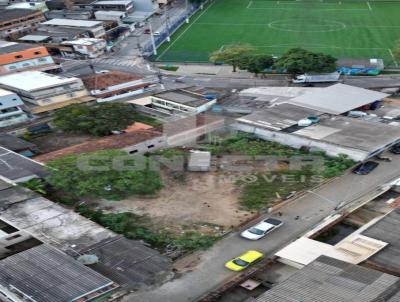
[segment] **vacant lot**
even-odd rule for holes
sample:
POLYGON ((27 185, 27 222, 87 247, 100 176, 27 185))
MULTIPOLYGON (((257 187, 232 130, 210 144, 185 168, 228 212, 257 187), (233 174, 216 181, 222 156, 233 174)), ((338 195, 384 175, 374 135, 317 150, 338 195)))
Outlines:
POLYGON ((77 134, 72 134, 57 132, 51 132, 53 133, 48 133, 41 135, 34 136, 28 140, 35 144, 36 144, 39 149, 41 153, 47 153, 62 149, 67 147, 85 142, 96 139, 97 138, 89 135, 77 134))
POLYGON ((100 205, 110 211, 117 212, 133 212, 140 215, 148 215, 156 220, 163 225, 172 228, 199 226, 203 224, 203 227, 214 225, 221 226, 227 228, 238 225, 251 217, 252 213, 247 211, 239 210, 239 199, 240 193, 237 186, 234 182, 227 181, 225 177, 217 173, 192 173, 186 172, 179 180, 169 175, 164 175, 163 179, 164 183, 164 188, 159 195, 153 198, 137 197, 133 197, 120 201, 103 201, 100 205))
POLYGON ((208 61, 208 53, 234 43, 248 43, 254 45, 262 52, 275 55, 281 54, 290 48, 301 47, 314 51, 328 53, 337 57, 356 58, 384 58, 387 64, 398 65, 393 60, 393 46, 399 38, 400 20, 398 16, 400 12, 400 3, 376 0, 368 1, 302 0, 293 1, 287 0, 276 1, 266 0, 220 0, 212 2, 201 11, 191 18, 191 22, 178 30, 170 43, 166 43, 160 47, 157 61, 208 61))

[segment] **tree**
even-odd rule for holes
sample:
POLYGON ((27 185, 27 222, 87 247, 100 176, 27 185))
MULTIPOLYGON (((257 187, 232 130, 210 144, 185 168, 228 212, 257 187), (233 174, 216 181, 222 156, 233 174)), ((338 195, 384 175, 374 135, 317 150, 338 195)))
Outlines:
POLYGON ((255 76, 262 72, 266 69, 270 67, 274 64, 274 60, 272 56, 265 54, 255 54, 251 53, 249 54, 245 54, 240 57, 238 66, 241 70, 242 69, 246 70, 255 74, 255 76))
POLYGON ((234 44, 236 45, 231 45, 223 48, 212 53, 209 57, 210 61, 215 63, 216 62, 223 62, 232 66, 233 68, 233 72, 236 72, 236 69, 240 63, 241 57, 247 54, 254 52, 254 48, 250 45, 246 44, 234 44))
POLYGON ((128 156, 127 152, 118 150, 109 150, 90 153, 76 155, 76 154, 63 157, 49 162, 48 164, 50 175, 46 178, 47 182, 55 188, 63 191, 77 197, 91 196, 115 200, 122 199, 132 194, 146 195, 155 193, 162 188, 162 183, 158 172, 150 169, 150 159, 145 157, 136 157, 128 156), (124 169, 117 169, 115 163, 117 159, 126 159, 118 163, 125 163, 124 169), (146 165, 136 165, 141 168, 134 168, 139 159, 144 161, 146 165))
POLYGON ((332 72, 336 70, 336 59, 330 55, 326 55, 321 53, 315 53, 305 50, 301 48, 294 48, 289 50, 281 57, 275 62, 274 67, 284 69, 289 73, 293 75, 301 74, 310 72, 323 73, 328 72, 332 72))
POLYGON ((55 115, 54 124, 63 131, 70 132, 90 134, 92 135, 101 136, 110 135, 112 130, 120 131, 125 129, 134 122, 135 110, 130 106, 126 104, 116 103, 106 103, 89 107, 89 106, 81 104, 73 104, 56 111, 55 115))
POLYGON ((400 62, 400 40, 398 40, 397 42, 396 40, 395 46, 393 50, 393 53, 394 59, 396 62, 400 62))

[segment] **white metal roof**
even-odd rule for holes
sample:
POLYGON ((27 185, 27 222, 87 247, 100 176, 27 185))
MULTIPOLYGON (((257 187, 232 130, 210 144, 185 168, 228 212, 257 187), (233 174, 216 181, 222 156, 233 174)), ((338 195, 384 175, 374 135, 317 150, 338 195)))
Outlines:
POLYGON ((73 77, 69 78, 52 75, 43 72, 37 71, 28 71, 2 76, 0 78, 0 84, 5 86, 27 91, 32 91, 49 87, 61 85, 69 83, 73 83, 80 79, 73 77))
POLYGON ((336 84, 329 87, 322 89, 308 92, 300 96, 293 98, 289 102, 297 105, 312 109, 331 114, 335 114, 338 115, 382 99, 389 96, 388 94, 343 84, 336 84))
POLYGON ((97 1, 93 4, 96 5, 128 5, 133 3, 133 1, 131 0, 105 0, 101 1, 97 1))
POLYGON ((60 19, 56 18, 48 21, 42 23, 42 24, 47 25, 62 26, 81 27, 93 27, 99 25, 103 24, 102 23, 101 21, 94 21, 82 20, 64 19, 60 19))
POLYGON ((18 40, 25 41, 41 41, 45 40, 51 36, 41 35, 27 35, 25 36, 24 36, 18 39, 18 40))

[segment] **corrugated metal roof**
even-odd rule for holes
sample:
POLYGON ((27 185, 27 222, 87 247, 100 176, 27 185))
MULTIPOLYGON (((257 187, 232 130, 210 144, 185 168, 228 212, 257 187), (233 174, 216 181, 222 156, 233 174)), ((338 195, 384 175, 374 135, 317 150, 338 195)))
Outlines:
POLYGON ((285 281, 279 284, 257 298, 256 302, 362 302, 382 302, 387 301, 400 291, 400 278, 362 267, 324 256, 322 256, 290 277, 285 281))
POLYGON ((344 84, 336 84, 320 90, 310 92, 290 100, 291 103, 308 108, 331 114, 334 114, 338 115, 382 99, 390 95, 383 93, 344 84))

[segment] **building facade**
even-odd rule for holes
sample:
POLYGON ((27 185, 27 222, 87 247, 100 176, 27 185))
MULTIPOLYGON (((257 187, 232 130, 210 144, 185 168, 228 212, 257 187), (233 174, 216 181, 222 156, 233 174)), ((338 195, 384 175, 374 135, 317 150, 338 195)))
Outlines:
POLYGON ((106 51, 106 47, 107 45, 105 39, 87 38, 82 38, 75 40, 62 42, 61 44, 71 46, 73 50, 73 53, 61 51, 61 55, 66 57, 83 58, 81 57, 88 58, 96 58, 101 55, 106 51))
POLYGON ((45 21, 45 18, 42 12, 40 11, 28 9, 9 9, 7 10, 3 10, 0 15, 0 38, 16 39, 33 31, 39 26, 39 23, 45 21))
POLYGON ((68 78, 58 76, 36 71, 27 71, 19 73, 7 75, 0 78, 0 86, 8 89, 16 93, 26 102, 35 106, 29 109, 33 112, 38 112, 35 107, 39 107, 41 112, 60 108, 70 104, 73 99, 77 102, 89 94, 88 93, 80 79, 72 77, 68 78))
POLYGON ((12 92, 0 88, 0 127, 4 127, 23 122, 27 121, 29 119, 27 114, 23 111, 22 106, 24 105, 22 101, 19 96, 12 92))
POLYGON ((57 29, 81 29, 89 31, 90 35, 94 38, 101 38, 105 37, 106 33, 102 22, 100 21, 75 20, 72 19, 54 19, 47 21, 40 24, 39 28, 44 30, 49 31, 57 29))
POLYGON ((93 3, 93 8, 96 12, 97 10, 110 11, 120 11, 128 13, 133 12, 134 8, 134 4, 133 0, 101 0, 93 3))
POLYGON ((45 47, 41 46, 35 45, 4 41, 0 41, 0 75, 16 72, 27 70, 34 70, 47 71, 51 70, 58 69, 58 67, 54 62, 52 58, 45 47))

